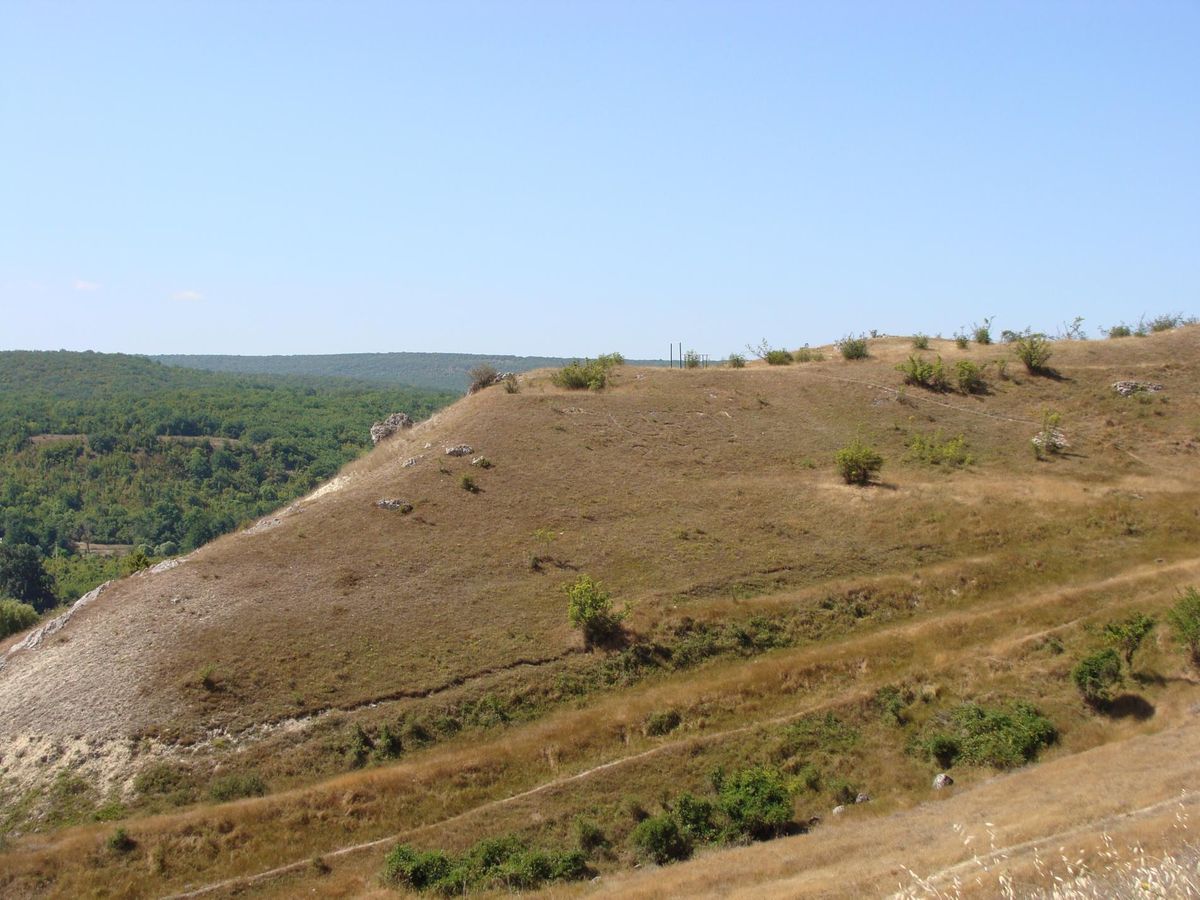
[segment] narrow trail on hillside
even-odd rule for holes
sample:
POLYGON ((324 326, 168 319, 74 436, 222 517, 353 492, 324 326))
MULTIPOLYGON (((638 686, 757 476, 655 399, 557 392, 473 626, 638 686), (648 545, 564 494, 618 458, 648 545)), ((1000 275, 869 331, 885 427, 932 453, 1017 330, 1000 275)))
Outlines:
POLYGON ((428 699, 473 682, 525 668, 537 668, 555 663, 587 651, 582 647, 576 646, 544 657, 521 658, 499 665, 456 676, 444 682, 425 688, 399 689, 369 698, 345 704, 333 704, 316 709, 299 716, 284 716, 265 719, 234 732, 228 732, 218 729, 214 733, 235 739, 249 735, 254 732, 286 726, 301 726, 334 713, 352 713, 357 711, 403 700, 417 700, 428 699))
MULTIPOLYGON (((828 708, 866 699, 881 685, 873 682, 833 698, 810 704, 801 709, 718 732, 687 737, 604 762, 573 774, 557 777, 528 789, 484 803, 443 819, 367 841, 344 846, 318 855, 323 859, 337 859, 400 842, 434 830, 441 829, 621 767, 661 755, 716 743, 761 729, 783 725, 828 708)), ((1148 564, 1084 584, 1050 587, 1014 605, 1009 601, 940 618, 939 623, 972 621, 1001 614, 1009 616, 1021 609, 1035 607, 1066 593, 1077 593, 1125 584, 1168 572, 1200 569, 1200 556, 1163 564, 1148 564)), ((237 876, 167 896, 166 900, 183 900, 232 889, 243 889, 311 867, 311 857, 250 875, 237 876)), ((929 625, 929 621, 918 621, 883 630, 898 637, 916 632, 929 625)), ((959 651, 957 656, 975 658, 980 648, 972 645, 959 651)), ((880 631, 856 639, 879 638, 880 631)), ((1052 836, 1037 841, 1056 839, 1052 836)))

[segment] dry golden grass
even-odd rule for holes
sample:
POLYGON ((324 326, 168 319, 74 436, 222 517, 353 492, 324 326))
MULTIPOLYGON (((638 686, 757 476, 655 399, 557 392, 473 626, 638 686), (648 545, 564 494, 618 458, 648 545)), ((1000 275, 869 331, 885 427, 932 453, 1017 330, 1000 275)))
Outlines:
MULTIPOLYGON (((958 793, 933 807, 1011 793, 1032 805, 1043 771, 1129 744, 1167 757, 1185 732, 1194 686, 1162 630, 1138 660, 1148 680, 1131 688, 1156 710, 1148 719, 1096 717, 1077 702, 1067 677, 1072 660, 1097 642, 1093 627, 1131 610, 1162 611, 1181 584, 1198 582, 1200 395, 1200 330, 1192 328, 1139 340, 1055 345, 1056 379, 1028 376, 1012 363, 984 397, 902 391, 894 365, 912 351, 908 339, 871 341, 871 360, 704 371, 620 370, 613 387, 599 394, 561 392, 542 373, 524 377, 518 395, 492 389, 469 397, 350 467, 334 489, 281 516, 274 528, 220 539, 171 572, 122 582, 41 650, 15 655, 0 675, 0 754, 19 736, 92 734, 103 748, 125 742, 136 750, 127 771, 161 758, 187 767, 201 787, 219 773, 258 771, 273 789, 266 797, 125 820, 138 848, 122 856, 105 850, 109 824, 12 839, 6 848, 0 888, 14 895, 152 895, 298 864, 252 887, 279 896, 315 889, 332 896, 373 892, 381 858, 396 837, 457 850, 486 835, 517 830, 545 843, 569 842, 574 816, 586 810, 619 838, 630 828, 620 809, 627 796, 653 807, 664 791, 702 790, 711 767, 771 759, 785 723, 814 710, 834 710, 862 732, 858 748, 828 765, 869 788, 875 802, 835 826, 767 845, 704 854, 693 863, 634 877, 616 874, 631 861, 623 849, 600 865, 603 888, 653 896, 772 890, 781 896, 836 891, 856 847, 875 846, 860 884, 867 893, 900 887, 884 860, 899 860, 923 876, 958 861, 941 836, 906 862, 904 834, 925 816, 931 770, 870 714, 868 699, 884 683, 936 684, 939 702, 1025 696, 1049 713, 1063 734, 1047 763, 991 783, 987 771, 956 771, 958 793), (726 658, 577 697, 556 687, 564 677, 594 678, 599 661, 567 626, 561 584, 582 571, 601 579, 632 612, 628 626, 648 642, 670 642, 682 622, 739 622, 755 614, 801 623, 798 644, 748 659, 726 658), (525 716, 504 727, 477 727, 390 764, 349 773, 338 743, 355 723, 370 727, 482 697, 533 698, 525 716), (952 472, 904 460, 909 437, 937 430, 966 437, 978 464, 952 472), (880 486, 845 487, 832 470, 833 451, 860 434, 886 456, 880 486), (1029 441, 1048 407, 1061 413, 1072 448, 1048 463, 1035 461, 1029 441), (1163 395, 1119 399, 1108 385, 1128 376, 1164 383, 1163 395), (663 738, 643 733, 647 716, 677 709, 684 724, 663 738), (441 449, 463 441, 495 463, 484 472, 441 449), (409 516, 373 507, 379 497, 401 497, 416 507, 409 516), (458 485, 467 472, 483 487, 472 495, 458 485), (1062 655, 1044 651, 1048 635, 1062 642, 1062 655), (307 863, 318 854, 331 866, 324 875, 307 863), (843 612, 861 597, 862 617, 843 612)), ((930 342, 945 359, 998 360, 1009 350, 930 342)), ((1085 822, 1108 816, 1108 797, 1097 788, 1068 805, 1085 822)), ((800 798, 797 814, 828 813, 826 796, 800 798)), ((1031 816, 1028 834, 1052 833, 1060 818, 1031 816)))

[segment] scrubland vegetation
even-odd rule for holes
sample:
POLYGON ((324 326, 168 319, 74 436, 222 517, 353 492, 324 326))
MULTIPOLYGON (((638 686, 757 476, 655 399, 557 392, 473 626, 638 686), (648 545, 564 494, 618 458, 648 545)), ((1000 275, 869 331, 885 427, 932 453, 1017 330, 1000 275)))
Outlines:
MULTIPOLYGON (((1181 328, 1139 341, 1049 341, 1037 366, 1016 366, 1029 330, 993 346, 988 319, 963 340, 860 337, 863 352, 783 351, 795 365, 772 364, 765 340, 759 361, 680 372, 626 367, 617 353, 523 376, 515 394, 489 383, 425 428, 354 464, 348 484, 262 534, 223 541, 173 571, 122 581, 54 648, 84 682, 104 669, 84 652, 121 636, 150 672, 134 705, 114 674, 94 703, 136 736, 126 789, 81 766, 38 788, 5 777, 3 891, 162 893, 285 867, 252 888, 269 893, 572 891, 583 878, 622 896, 719 893, 737 879, 769 878, 769 867, 730 865, 764 841, 790 841, 771 858, 798 879, 821 848, 842 847, 839 886, 874 894, 893 869, 845 849, 855 833, 972 796, 1005 772, 996 810, 1022 798, 1030 773, 1129 740, 1135 758, 1151 760, 1189 720, 1200 639, 1197 489, 1191 473, 1200 444, 1196 333, 1181 328), (1161 393, 1118 396, 1110 385, 1132 375, 1164 384, 1161 393), (405 497, 407 515, 376 508, 378 497, 405 497), (443 446, 471 445, 468 457, 445 456, 443 446)), ((0 712, 33 731, 40 700, 0 712)), ((1071 813, 1083 821, 1104 798, 1099 782, 1071 813)))

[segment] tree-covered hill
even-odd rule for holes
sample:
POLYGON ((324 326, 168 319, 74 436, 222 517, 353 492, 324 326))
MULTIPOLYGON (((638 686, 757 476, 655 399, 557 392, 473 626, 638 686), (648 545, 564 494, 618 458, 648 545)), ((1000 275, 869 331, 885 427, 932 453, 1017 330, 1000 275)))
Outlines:
MULTIPOLYGON (((164 364, 213 371, 258 374, 350 377, 369 381, 393 384, 397 383, 442 390, 465 391, 469 383, 468 370, 480 364, 491 365, 500 371, 522 372, 545 367, 560 367, 571 360, 552 357, 405 352, 314 355, 269 356, 195 355, 161 355, 149 357, 164 364)), ((634 365, 665 365, 663 360, 630 360, 634 365)))
POLYGON ((224 374, 170 367, 142 357, 93 353, 0 351, 0 537, 7 546, 32 545, 45 557, 56 557, 61 600, 107 573, 96 561, 67 564, 60 560, 75 543, 144 545, 159 555, 186 551, 302 495, 370 446, 369 425, 398 409, 422 419, 456 397, 448 392, 343 379, 224 374), (96 570, 90 577, 75 578, 81 569, 96 570))

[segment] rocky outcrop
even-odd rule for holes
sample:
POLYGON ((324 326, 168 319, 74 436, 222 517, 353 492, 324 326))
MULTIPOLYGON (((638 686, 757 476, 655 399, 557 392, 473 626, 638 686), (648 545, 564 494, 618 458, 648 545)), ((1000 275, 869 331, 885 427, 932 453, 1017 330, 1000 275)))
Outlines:
POLYGON ((413 510, 412 504, 400 499, 381 499, 376 501, 374 505, 378 508, 386 510, 396 510, 405 515, 413 510))
POLYGON ((1123 380, 1117 382, 1112 385, 1113 390, 1120 396, 1127 397, 1139 393, 1153 393, 1163 391, 1163 385, 1151 382, 1145 382, 1130 380, 1123 380))
POLYGON ((954 781, 952 777, 945 773, 939 773, 933 778, 932 787, 936 790, 941 790, 949 787, 953 785, 954 781))
POLYGON ((445 448, 445 454, 449 456, 460 457, 469 455, 474 452, 472 447, 466 444, 450 445, 445 448))
POLYGON ((374 423, 371 427, 370 434, 373 444, 376 444, 400 430, 410 428, 415 424, 407 414, 400 412, 392 414, 382 421, 374 423))

